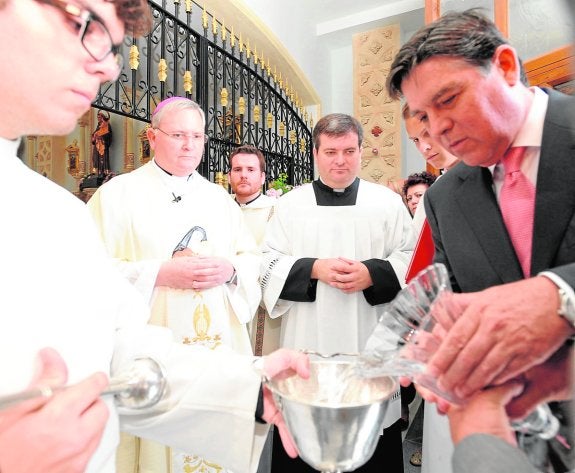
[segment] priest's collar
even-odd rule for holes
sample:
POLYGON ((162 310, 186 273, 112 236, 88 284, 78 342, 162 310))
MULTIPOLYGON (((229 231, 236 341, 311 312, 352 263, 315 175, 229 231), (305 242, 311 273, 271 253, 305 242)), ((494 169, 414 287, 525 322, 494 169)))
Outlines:
POLYGON ((243 207, 247 206, 257 200, 257 199, 263 194, 259 193, 258 194, 256 197, 249 201, 244 203, 240 203, 237 199, 237 195, 235 198, 236 203, 241 207, 243 207))
POLYGON ((173 175, 164 169, 154 160, 152 160, 152 164, 160 180, 166 189, 168 195, 171 202, 178 204, 192 188, 194 185, 194 172, 187 176, 177 176, 173 175))
POLYGON ((169 176, 175 180, 183 180, 187 181, 191 180, 195 171, 186 176, 175 176, 171 173, 159 165, 155 159, 151 160, 157 167, 159 169, 164 172, 167 176, 169 176))
POLYGON ((335 189, 328 186, 319 179, 313 182, 313 187, 316 199, 317 205, 322 206, 338 206, 355 205, 356 202, 360 179, 356 177, 352 184, 343 189, 335 189))

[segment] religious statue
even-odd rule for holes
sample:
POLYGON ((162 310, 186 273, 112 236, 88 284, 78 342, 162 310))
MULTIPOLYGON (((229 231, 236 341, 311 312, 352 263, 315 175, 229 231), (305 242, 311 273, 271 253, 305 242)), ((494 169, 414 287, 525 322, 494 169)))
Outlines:
POLYGON ((92 151, 92 172, 99 176, 105 175, 110 172, 110 146, 112 142, 112 129, 109 122, 110 120, 110 114, 106 111, 100 110, 97 114, 97 119, 98 123, 96 128, 92 135, 91 141, 93 146, 92 151))

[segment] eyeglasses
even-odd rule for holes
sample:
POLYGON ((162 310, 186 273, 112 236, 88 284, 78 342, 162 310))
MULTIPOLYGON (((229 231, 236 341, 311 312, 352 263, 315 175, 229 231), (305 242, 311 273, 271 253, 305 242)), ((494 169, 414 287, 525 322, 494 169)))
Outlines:
POLYGON ((61 0, 37 0, 42 3, 50 5, 60 10, 70 17, 74 23, 83 46, 92 58, 98 62, 102 61, 112 54, 116 63, 119 76, 123 63, 123 56, 119 54, 119 45, 114 45, 110 34, 103 22, 95 13, 85 10, 78 6, 61 0))
POLYGON ((161 132, 165 135, 177 141, 184 142, 191 139, 194 142, 200 142, 207 143, 209 138, 207 134, 201 133, 191 133, 191 134, 179 132, 175 132, 171 133, 163 131, 159 128, 153 128, 161 132))

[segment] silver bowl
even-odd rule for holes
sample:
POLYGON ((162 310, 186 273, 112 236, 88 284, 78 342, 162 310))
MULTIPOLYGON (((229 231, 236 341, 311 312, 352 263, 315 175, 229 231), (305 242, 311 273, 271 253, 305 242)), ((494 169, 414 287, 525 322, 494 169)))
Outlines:
POLYGON ((356 375, 354 361, 327 360, 312 360, 310 364, 310 376, 308 380, 295 376, 281 380, 270 381, 269 386, 280 409, 297 447, 301 458, 315 469, 325 472, 339 472, 355 470, 369 460, 375 451, 382 428, 389 400, 397 388, 397 380, 388 376, 366 379, 356 375))

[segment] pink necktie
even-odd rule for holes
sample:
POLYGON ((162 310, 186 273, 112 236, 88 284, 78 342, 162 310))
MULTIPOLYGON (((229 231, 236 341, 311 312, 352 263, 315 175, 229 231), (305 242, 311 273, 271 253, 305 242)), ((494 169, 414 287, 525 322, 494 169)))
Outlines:
POLYGON ((504 166, 505 176, 500 195, 500 209, 507 229, 523 271, 525 277, 529 277, 531 268, 531 258, 535 200, 535 187, 520 169, 521 164, 526 147, 513 147, 507 151, 502 161, 504 166))

